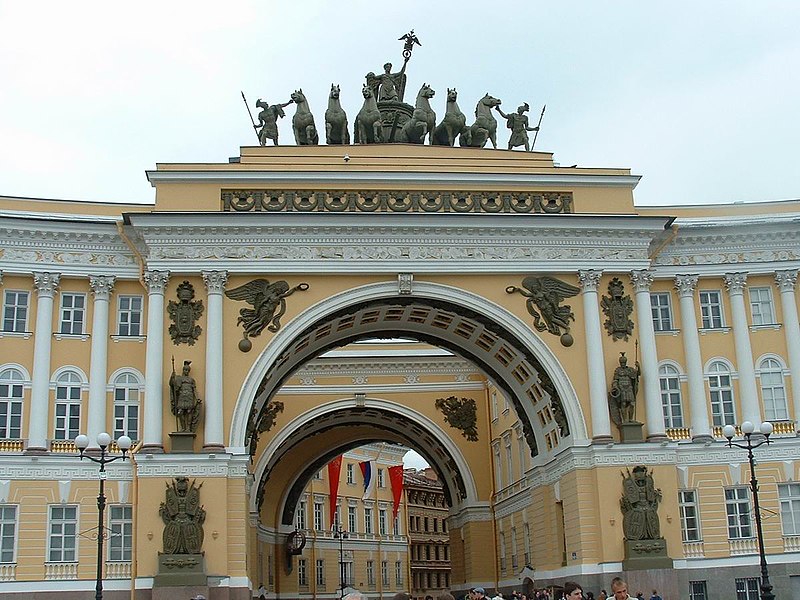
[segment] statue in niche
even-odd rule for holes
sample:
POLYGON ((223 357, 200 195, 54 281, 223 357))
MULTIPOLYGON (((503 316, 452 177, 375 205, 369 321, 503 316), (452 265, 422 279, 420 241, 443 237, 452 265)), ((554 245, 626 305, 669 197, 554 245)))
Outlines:
POLYGON ((255 406, 252 407, 246 430, 245 441, 249 446, 250 457, 253 457, 256 453, 259 434, 269 431, 275 423, 278 414, 284 410, 284 404, 279 401, 270 401, 263 409, 259 416, 255 406))
POLYGON ((203 313, 203 305, 201 300, 194 301, 195 292, 191 282, 183 281, 177 288, 177 302, 170 300, 167 308, 170 318, 173 322, 169 328, 169 333, 175 345, 183 343, 193 346, 203 329, 195 323, 203 313))
POLYGON ((549 276, 528 276, 522 280, 522 288, 510 286, 505 289, 508 294, 518 292, 527 298, 526 305, 529 313, 533 316, 535 329, 540 332, 547 331, 555 335, 561 335, 560 340, 563 346, 570 347, 574 341, 570 333, 569 320, 576 320, 569 305, 559 306, 564 299, 577 295, 580 291, 579 288, 549 276))
POLYGON ((455 396, 451 396, 446 398, 440 398, 435 400, 435 407, 443 413, 445 421, 453 427, 461 431, 463 436, 469 441, 478 441, 477 422, 477 406, 475 400, 470 398, 459 398, 455 396))
POLYGON ((200 490, 202 483, 197 487, 195 480, 190 483, 187 477, 177 477, 172 482, 167 484, 166 500, 160 504, 159 513, 165 525, 163 536, 163 554, 201 554, 204 535, 202 527, 207 513, 200 504, 200 490))
POLYGON ((630 317, 633 311, 633 303, 630 297, 625 295, 623 282, 615 276, 608 285, 608 296, 602 296, 600 305, 607 318, 604 325, 607 331, 614 341, 621 339, 628 341, 630 335, 632 335, 634 325, 630 317))
POLYGON ((624 352, 620 352, 619 366, 615 369, 609 394, 609 398, 611 409, 611 416, 616 425, 635 422, 636 396, 638 392, 640 374, 641 372, 639 362, 635 361, 635 367, 628 366, 628 360, 624 352))
POLYGON ((526 152, 531 150, 527 131, 538 131, 540 127, 529 127, 528 115, 523 114, 531 109, 527 102, 519 106, 516 112, 507 114, 502 111, 499 105, 495 106, 495 110, 507 121, 507 126, 511 131, 511 135, 508 144, 508 149, 511 150, 515 147, 524 146, 526 152))
POLYGON ((261 146, 265 146, 268 139, 272 140, 274 145, 278 146, 278 139, 279 135, 277 123, 278 118, 286 117, 283 108, 292 103, 291 99, 285 103, 273 105, 269 105, 268 102, 258 99, 256 103, 257 107, 263 109, 258 113, 259 127, 258 132, 259 142, 261 146))
POLYGON ((201 401, 197 396, 196 383, 194 378, 190 374, 191 362, 185 359, 180 376, 175 371, 174 356, 172 362, 172 373, 169 380, 171 412, 176 416, 177 432, 182 433, 194 433, 198 425, 201 401))
POLYGON ((658 505, 663 497, 660 489, 655 488, 653 477, 645 466, 639 465, 634 467, 632 472, 628 469, 621 474, 623 478, 623 493, 620 503, 623 519, 623 532, 626 540, 654 540, 661 539, 659 518, 657 513, 658 505))

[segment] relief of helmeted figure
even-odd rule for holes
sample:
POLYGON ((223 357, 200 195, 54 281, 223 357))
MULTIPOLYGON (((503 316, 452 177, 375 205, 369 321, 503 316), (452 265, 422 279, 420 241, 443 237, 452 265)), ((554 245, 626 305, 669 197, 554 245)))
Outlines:
POLYGON ((187 477, 176 477, 171 484, 167 484, 166 499, 160 506, 159 513, 165 525, 163 536, 163 554, 199 554, 202 548, 204 535, 202 527, 205 520, 206 512, 200 504, 200 496, 199 491, 203 483, 197 486, 195 481, 189 482, 187 477))
POLYGON ((627 540, 651 540, 660 539, 660 525, 657 512, 658 505, 662 498, 661 490, 654 487, 654 479, 645 466, 640 465, 633 468, 633 473, 627 470, 627 477, 623 472, 623 495, 620 501, 623 518, 623 532, 627 540))

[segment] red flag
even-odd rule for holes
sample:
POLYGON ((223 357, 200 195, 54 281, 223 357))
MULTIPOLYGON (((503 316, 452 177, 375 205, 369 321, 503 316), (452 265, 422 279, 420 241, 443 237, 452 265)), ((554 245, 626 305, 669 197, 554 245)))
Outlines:
POLYGON ((397 517, 399 507, 402 496, 403 488, 403 474, 404 466, 401 465, 389 467, 389 476, 394 500, 393 509, 393 520, 397 517))
POLYGON ((329 489, 330 515, 331 530, 334 527, 340 474, 342 461, 342 454, 330 462, 327 466, 328 471, 329 489))

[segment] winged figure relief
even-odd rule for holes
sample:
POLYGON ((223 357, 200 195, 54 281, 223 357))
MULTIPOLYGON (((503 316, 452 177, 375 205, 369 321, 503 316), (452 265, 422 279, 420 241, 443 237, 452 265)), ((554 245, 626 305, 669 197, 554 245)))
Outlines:
POLYGON ((562 344, 568 346, 572 344, 569 322, 576 320, 569 305, 560 305, 566 298, 575 296, 580 292, 580 288, 549 276, 528 276, 523 279, 521 288, 514 286, 506 287, 507 294, 518 292, 527 298, 526 305, 528 311, 533 317, 534 321, 533 325, 537 331, 548 331, 556 335, 560 335, 562 344))
POLYGON ((278 331, 281 327, 280 318, 286 313, 286 305, 285 298, 299 290, 304 291, 310 287, 307 283, 302 283, 292 287, 284 280, 271 283, 266 279, 256 279, 243 285, 225 292, 226 296, 232 300, 245 301, 253 307, 240 309, 237 325, 242 324, 245 339, 258 336, 265 327, 272 332, 278 331))

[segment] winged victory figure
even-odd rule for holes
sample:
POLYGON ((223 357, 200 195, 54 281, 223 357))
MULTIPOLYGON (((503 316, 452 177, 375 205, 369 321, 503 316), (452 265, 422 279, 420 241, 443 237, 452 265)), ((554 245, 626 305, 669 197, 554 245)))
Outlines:
POLYGON ((282 280, 271 283, 266 279, 256 279, 243 285, 225 292, 228 298, 249 303, 254 308, 242 308, 237 323, 243 325, 244 338, 259 336, 265 327, 273 333, 281 328, 280 319, 286 312, 286 305, 285 298, 292 294, 297 290, 304 291, 310 287, 306 282, 290 288, 288 283, 282 280))
POLYGON ((569 321, 575 319, 569 305, 560 306, 561 302, 566 298, 575 296, 580 292, 579 288, 549 276, 528 276, 522 280, 522 289, 511 285, 506 289, 507 293, 518 292, 527 298, 526 305, 528 311, 534 318, 534 326, 537 331, 548 331, 556 335, 561 335, 562 344, 566 346, 571 345, 572 339, 569 333, 569 321))

